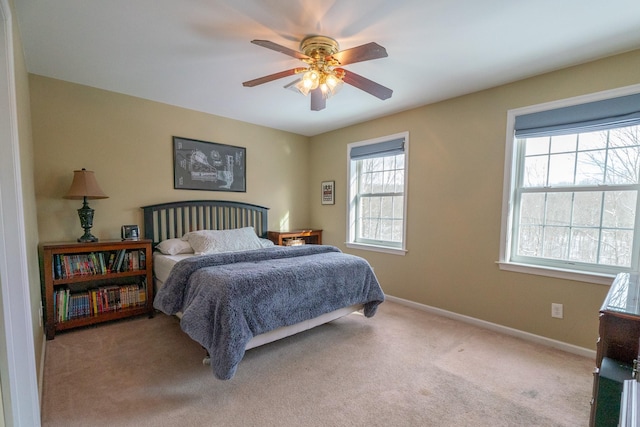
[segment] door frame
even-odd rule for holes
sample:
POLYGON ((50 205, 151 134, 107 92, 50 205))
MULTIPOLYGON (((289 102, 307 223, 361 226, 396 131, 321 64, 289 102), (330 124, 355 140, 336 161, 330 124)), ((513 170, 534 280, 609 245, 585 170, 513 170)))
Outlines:
POLYGON ((0 158, 0 319, 2 323, 0 330, 0 377, 2 396, 2 412, 6 426, 39 426, 41 422, 35 358, 34 342, 28 273, 20 158, 20 147, 18 135, 17 103, 15 77, 13 39, 13 23, 11 10, 8 0, 0 0, 0 150, 3 154, 0 158))

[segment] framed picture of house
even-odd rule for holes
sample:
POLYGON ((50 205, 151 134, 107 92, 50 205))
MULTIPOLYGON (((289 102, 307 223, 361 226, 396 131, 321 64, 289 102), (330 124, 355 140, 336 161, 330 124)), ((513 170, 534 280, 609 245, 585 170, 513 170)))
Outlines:
POLYGON ((213 191, 246 192, 246 148, 173 136, 174 165, 174 189, 206 190, 213 191))
POLYGON ((335 181, 323 181, 321 185, 321 201, 323 205, 328 205, 326 204, 333 205, 335 202, 334 189, 335 185, 335 181))

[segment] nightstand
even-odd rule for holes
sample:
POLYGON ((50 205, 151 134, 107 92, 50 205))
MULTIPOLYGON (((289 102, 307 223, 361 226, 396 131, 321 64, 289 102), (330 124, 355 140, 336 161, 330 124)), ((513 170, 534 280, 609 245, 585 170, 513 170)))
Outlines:
POLYGON ((294 230, 286 232, 272 231, 268 231, 268 239, 278 245, 287 245, 287 241, 298 241, 302 240, 305 244, 322 244, 322 230, 306 229, 301 230, 294 230))

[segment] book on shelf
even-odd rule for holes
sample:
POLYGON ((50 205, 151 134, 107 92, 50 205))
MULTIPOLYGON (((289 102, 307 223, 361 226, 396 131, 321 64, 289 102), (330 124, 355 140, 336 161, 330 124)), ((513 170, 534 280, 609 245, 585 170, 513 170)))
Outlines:
POLYGON ((57 279, 61 279, 63 278, 62 271, 62 265, 60 259, 60 255, 56 254, 53 257, 54 278, 57 279))
POLYGON ((77 292, 71 292, 69 288, 60 288, 54 291, 54 296, 53 303, 56 322, 64 322, 76 319, 94 316, 98 316, 105 313, 141 307, 145 306, 147 302, 146 297, 147 287, 146 278, 138 283, 119 285, 108 285, 77 292))
POLYGON ((117 251, 116 259, 113 267, 112 272, 120 272, 126 250, 122 249, 117 251))
POLYGON ((54 254, 52 262, 53 276, 54 280, 60 280, 85 275, 96 275, 136 270, 146 269, 146 254, 145 250, 139 249, 119 249, 121 250, 95 252, 76 254, 54 254))
POLYGON ((107 265, 107 271, 111 272, 113 270, 113 266, 115 261, 116 253, 115 251, 110 251, 109 253, 107 265))
POLYGON ((101 252, 97 253, 91 253, 82 254, 53 254, 53 274, 55 279, 62 279, 69 278, 80 275, 88 275, 105 274, 106 272, 103 259, 105 255, 101 252))

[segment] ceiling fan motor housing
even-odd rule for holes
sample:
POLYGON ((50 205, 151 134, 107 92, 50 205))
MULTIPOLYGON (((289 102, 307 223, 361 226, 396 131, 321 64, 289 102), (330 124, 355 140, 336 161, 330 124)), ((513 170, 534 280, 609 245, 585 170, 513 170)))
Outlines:
POLYGON ((300 44, 300 50, 306 55, 315 59, 333 55, 339 52, 339 45, 337 41, 329 37, 323 36, 309 36, 302 40, 300 44))

